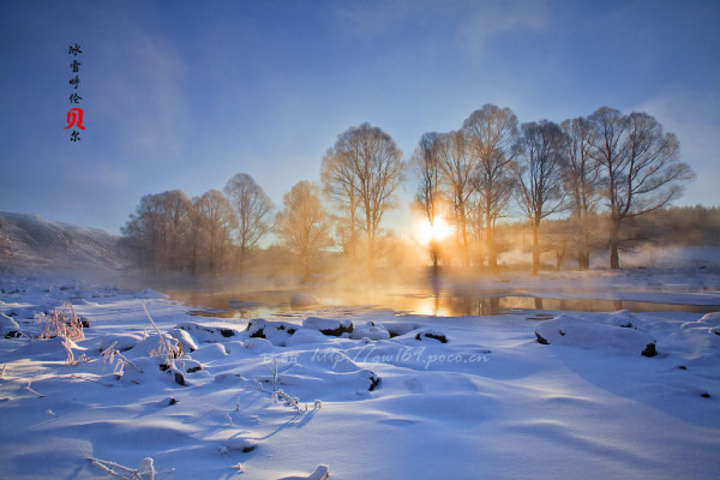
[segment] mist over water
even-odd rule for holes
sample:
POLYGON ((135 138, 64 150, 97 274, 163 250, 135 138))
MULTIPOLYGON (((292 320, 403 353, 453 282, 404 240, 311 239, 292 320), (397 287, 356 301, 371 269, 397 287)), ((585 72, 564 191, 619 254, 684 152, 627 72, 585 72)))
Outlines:
POLYGON ((441 291, 436 294, 428 287, 415 290, 403 289, 392 290, 384 289, 360 292, 318 288, 311 294, 298 290, 265 290, 261 291, 241 290, 218 292, 198 290, 170 290, 166 292, 173 298, 196 308, 195 313, 202 316, 243 319, 275 316, 288 317, 298 317, 327 314, 335 316, 376 309, 393 310, 397 316, 414 315, 443 317, 486 316, 519 313, 528 315, 530 320, 547 319, 549 315, 542 312, 557 311, 605 312, 624 310, 635 312, 680 312, 707 313, 720 310, 719 305, 700 305, 593 298, 561 298, 543 297, 515 292, 489 295, 482 291, 441 291), (295 304, 292 298, 299 295, 317 300, 304 305, 295 304))

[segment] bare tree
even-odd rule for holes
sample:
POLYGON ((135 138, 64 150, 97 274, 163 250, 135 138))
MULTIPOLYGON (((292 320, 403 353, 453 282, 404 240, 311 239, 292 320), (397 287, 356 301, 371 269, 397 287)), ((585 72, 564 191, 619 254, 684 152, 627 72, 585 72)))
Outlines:
POLYGON ((532 225, 533 244, 532 257, 532 275, 538 275, 540 267, 540 251, 539 236, 541 220, 551 215, 565 209, 565 196, 562 187, 562 174, 565 161, 562 154, 563 134, 559 127, 555 123, 543 120, 538 123, 533 122, 524 124, 520 127, 522 132, 518 139, 518 150, 521 160, 516 166, 518 185, 518 202, 532 225))
POLYGON ((156 273, 166 271, 183 269, 186 265, 190 242, 191 215, 193 207, 191 201, 182 190, 175 190, 143 196, 137 208, 121 231, 126 241, 137 253, 142 266, 149 272, 156 273))
POLYGON ((473 172, 472 183, 480 198, 480 204, 485 220, 486 245, 488 268, 491 272, 497 272, 497 251, 494 238, 496 221, 504 211, 515 187, 515 183, 512 168, 514 161, 514 146, 517 133, 517 118, 509 108, 501 109, 494 105, 486 104, 483 108, 474 112, 464 121, 463 132, 467 142, 468 152, 473 163, 473 172))
POLYGON ((359 213, 360 197, 358 189, 358 181, 349 155, 345 154, 342 149, 338 150, 337 145, 327 151, 323 159, 321 170, 321 175, 324 193, 342 214, 334 217, 337 224, 338 236, 344 252, 350 256, 351 263, 355 264, 359 226, 359 213))
POLYGON ((642 215, 664 207, 681 195, 682 190, 678 182, 693 179, 693 173, 688 165, 679 161, 679 144, 674 134, 668 133, 664 134, 662 127, 656 119, 646 113, 632 113, 627 116, 621 115, 619 111, 601 106, 590 118, 598 130, 598 138, 596 142, 595 157, 602 167, 605 176, 606 188, 605 196, 608 204, 610 224, 609 238, 610 254, 610 268, 619 269, 619 259, 620 229, 624 220, 642 215))
POLYGON ((592 157, 592 150, 597 138, 597 131, 587 119, 581 117, 561 122, 560 127, 564 134, 564 155, 567 161, 564 175, 565 187, 572 205, 571 219, 576 231, 576 244, 579 270, 588 270, 590 266, 591 225, 590 220, 598 201, 600 172, 599 165, 592 157))
POLYGON ((193 199, 196 214, 194 218, 195 224, 196 240, 199 244, 199 249, 197 243, 192 253, 195 259, 199 251, 205 251, 208 259, 208 267, 211 273, 216 273, 222 269, 230 252, 231 242, 231 233, 238 226, 237 218, 227 198, 220 192, 214 189, 207 192, 198 198, 193 199))
MULTIPOLYGON (((418 188, 415 199, 415 203, 422 212, 432 228, 435 224, 440 211, 442 201, 441 194, 441 172, 438 148, 438 134, 433 132, 424 134, 421 138, 411 160, 411 164, 419 180, 418 188)), ((432 237, 429 247, 435 274, 438 266, 438 245, 436 240, 432 237)))
POLYGON ((455 131, 439 135, 436 140, 437 154, 441 171, 443 188, 452 204, 457 234, 462 247, 463 266, 470 266, 468 228, 468 216, 471 209, 470 198, 473 192, 473 188, 471 184, 472 164, 467 153, 466 142, 461 131, 455 131))
POLYGON ((376 240, 380 232, 380 224, 383 216, 387 209, 394 207, 394 193, 396 188, 403 180, 404 163, 402 159, 403 155, 389 135, 378 128, 365 123, 358 127, 352 127, 339 135, 335 145, 326 155, 323 161, 322 174, 324 189, 340 206, 349 220, 350 228, 355 229, 355 221, 364 232, 368 242, 370 263, 374 260, 376 240))
POLYGON ((285 245, 299 260, 303 268, 304 279, 309 279, 314 264, 322 248, 332 245, 332 240, 329 233, 331 228, 328 215, 319 198, 319 187, 308 181, 301 181, 294 185, 290 192, 286 193, 283 199, 284 209, 276 215, 275 230, 285 245))
POLYGON ((271 230, 270 214, 274 207, 273 203, 261 187, 255 183, 254 179, 249 174, 241 173, 232 177, 224 187, 224 191, 235 211, 238 223, 237 234, 237 240, 239 245, 240 267, 242 269, 249 251, 256 246, 260 239, 271 230))

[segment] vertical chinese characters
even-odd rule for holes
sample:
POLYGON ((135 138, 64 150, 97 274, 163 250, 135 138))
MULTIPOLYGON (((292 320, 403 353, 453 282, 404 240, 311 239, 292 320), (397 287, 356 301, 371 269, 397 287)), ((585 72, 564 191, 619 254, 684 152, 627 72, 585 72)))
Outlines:
MULTIPOLYGON (((82 98, 77 92, 79 84, 81 83, 78 73, 82 64, 78 59, 78 55, 83 53, 79 45, 77 43, 69 46, 68 54, 74 57, 70 65, 71 71, 76 75, 68 81, 74 91, 69 97, 69 101, 71 105, 79 104, 82 98)), ((67 111, 67 125, 64 129, 74 128, 71 133, 70 141, 75 142, 80 141, 80 134, 73 126, 81 130, 85 130, 83 123, 83 116, 84 112, 82 108, 76 107, 67 111)))

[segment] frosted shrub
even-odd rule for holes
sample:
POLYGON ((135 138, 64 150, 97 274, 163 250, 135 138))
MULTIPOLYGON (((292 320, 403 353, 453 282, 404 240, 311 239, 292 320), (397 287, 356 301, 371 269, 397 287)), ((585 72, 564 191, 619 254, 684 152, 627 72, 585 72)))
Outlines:
POLYGON ((43 314, 38 318, 41 328, 40 339, 47 339, 56 337, 60 337, 66 340, 75 341, 84 339, 83 325, 82 321, 76 314, 71 303, 64 303, 60 311, 54 310, 51 315, 43 314))

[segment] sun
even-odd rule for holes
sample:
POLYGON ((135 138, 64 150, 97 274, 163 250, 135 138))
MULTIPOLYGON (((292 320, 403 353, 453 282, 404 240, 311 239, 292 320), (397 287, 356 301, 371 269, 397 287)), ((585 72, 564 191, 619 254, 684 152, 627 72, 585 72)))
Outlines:
POLYGON ((432 224, 426 219, 420 221, 417 226, 416 235, 421 244, 427 244, 434 240, 435 241, 439 241, 443 240, 452 234, 453 230, 451 226, 441 218, 436 218, 432 224))

